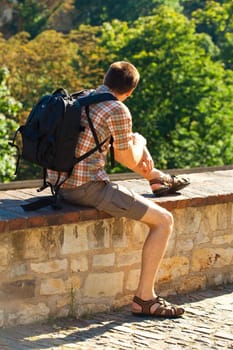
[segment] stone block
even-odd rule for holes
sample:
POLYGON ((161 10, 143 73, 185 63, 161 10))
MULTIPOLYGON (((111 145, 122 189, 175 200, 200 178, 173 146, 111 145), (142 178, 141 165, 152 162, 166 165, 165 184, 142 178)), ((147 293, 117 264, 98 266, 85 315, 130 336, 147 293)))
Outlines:
POLYGON ((31 259, 35 259, 44 260, 50 257, 54 257, 60 249, 61 242, 63 241, 63 228, 57 227, 59 228, 54 229, 51 227, 44 227, 40 228, 33 228, 33 230, 26 230, 22 232, 17 231, 13 233, 12 243, 14 251, 13 256, 15 260, 31 259))
POLYGON ((140 250, 131 250, 133 251, 125 252, 127 253, 122 252, 117 255, 117 260, 116 262, 117 266, 130 266, 136 264, 141 263, 141 259, 142 251, 140 250))
POLYGON ((17 309, 10 311, 7 312, 8 317, 7 321, 8 325, 14 326, 18 324, 28 324, 44 320, 48 318, 50 310, 49 309, 44 303, 37 303, 36 305, 27 303, 22 303, 19 305, 17 305, 17 309))
POLYGON ((149 232, 149 226, 143 223, 133 220, 125 219, 125 224, 124 222, 125 227, 124 231, 126 234, 126 239, 127 237, 129 238, 125 241, 129 243, 127 243, 127 247, 130 246, 135 249, 142 249, 144 243, 147 236, 149 232))
POLYGON ((64 238, 61 249, 61 254, 65 255, 70 254, 78 254, 76 253, 87 251, 88 249, 87 224, 85 223, 81 223, 78 225, 65 225, 64 228, 64 238))
POLYGON ((213 237, 212 242, 213 245, 220 245, 233 246, 233 234, 224 234, 226 235, 217 236, 213 237))
POLYGON ((51 261, 38 263, 31 263, 31 269, 33 272, 40 273, 52 273, 67 270, 68 264, 68 263, 67 259, 62 259, 60 260, 56 259, 51 261))
POLYGON ((96 221, 92 221, 90 225, 89 223, 86 228, 88 240, 88 247, 91 251, 91 249, 105 248, 109 248, 110 244, 110 234, 112 222, 112 220, 98 220, 96 221))
POLYGON ((115 261, 115 253, 110 253, 108 254, 102 254, 94 255, 93 258, 93 263, 92 263, 94 267, 103 266, 113 266, 115 261))
POLYGON ((70 304, 71 300, 71 299, 70 295, 64 295, 66 296, 61 296, 58 298, 57 298, 56 302, 56 306, 57 308, 61 308, 65 307, 70 304))
POLYGON ((123 218, 119 219, 117 219, 112 223, 111 236, 112 240, 112 244, 113 248, 120 248, 127 247, 128 245, 128 241, 126 233, 127 228, 125 228, 125 226, 126 220, 123 218))
POLYGON ((135 291, 138 285, 139 281, 140 273, 140 269, 134 269, 136 270, 131 270, 129 271, 125 286, 126 289, 130 291, 135 291))
POLYGON ((179 283, 178 289, 178 293, 186 293, 201 289, 205 289, 207 281, 206 280, 206 276, 196 276, 188 275, 180 285, 179 283))
POLYGON ((181 242, 181 240, 177 240, 173 254, 177 255, 181 255, 188 252, 191 252, 194 246, 194 244, 193 240, 186 237, 184 237, 181 242))
POLYGON ((210 242, 213 232, 210 227, 209 222, 203 214, 203 216, 200 225, 199 231, 195 234, 195 239, 194 237, 195 245, 198 245, 204 243, 210 242))
POLYGON ((123 285, 124 273, 122 272, 115 272, 111 273, 91 273, 88 275, 86 280, 84 284, 84 288, 83 290, 84 296, 93 297, 111 297, 115 296, 119 293, 123 293, 123 285))
POLYGON ((188 258, 184 256, 176 256, 174 257, 168 258, 164 258, 161 264, 160 269, 158 275, 158 282, 161 283, 167 282, 178 279, 182 276, 187 275, 189 272, 190 265, 189 258, 188 258))
POLYGON ((6 300, 32 298, 35 296, 35 280, 16 280, 18 281, 8 282, 2 282, 0 292, 1 300, 6 300))
POLYGON ((65 281, 66 291, 71 292, 69 291, 73 291, 80 288, 80 286, 81 282, 79 277, 74 275, 70 277, 65 281))
POLYGON ((3 245, 1 246, 0 247, 0 272, 3 265, 4 267, 8 264, 8 260, 9 246, 7 245, 3 245))
POLYGON ((71 268, 71 272, 83 272, 88 270, 88 260, 86 256, 82 256, 75 259, 71 259, 70 268, 71 268))
POLYGON ((186 208, 184 209, 178 209, 174 210, 174 219, 175 217, 174 224, 174 230, 175 234, 180 235, 178 236, 185 234, 189 236, 194 234, 198 232, 199 230, 202 217, 202 214, 201 209, 197 208, 186 208))
POLYGON ((63 294, 66 292, 66 288, 65 284, 63 280, 58 278, 52 278, 42 281, 40 288, 40 295, 50 295, 63 294))
POLYGON ((219 205, 213 205, 209 206, 205 207, 207 208, 203 208, 204 212, 204 218, 208 221, 210 229, 212 232, 217 230, 218 226, 217 217, 218 217, 219 205))
POLYGON ((14 279, 20 276, 26 275, 28 271, 27 264, 23 263, 16 263, 18 264, 13 264, 10 269, 10 278, 13 279, 14 279))
POLYGON ((197 249, 193 252, 192 261, 192 271, 196 271, 195 272, 204 270, 209 269, 214 265, 215 265, 217 261, 220 257, 219 252, 218 253, 217 249, 211 248, 199 248, 201 249, 197 249))
POLYGON ((228 215, 229 213, 227 209, 228 209, 228 204, 226 203, 227 204, 218 205, 217 216, 217 227, 219 230, 223 230, 227 228, 228 224, 228 215))
POLYGON ((230 247, 226 248, 217 248, 216 251, 217 256, 218 254, 218 259, 216 259, 216 261, 214 265, 217 268, 225 267, 228 266, 233 265, 233 247, 230 247))

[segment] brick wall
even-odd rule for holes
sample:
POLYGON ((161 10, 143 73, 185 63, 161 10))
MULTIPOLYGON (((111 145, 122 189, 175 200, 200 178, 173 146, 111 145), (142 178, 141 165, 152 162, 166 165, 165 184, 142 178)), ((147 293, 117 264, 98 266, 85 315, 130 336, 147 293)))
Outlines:
MULTIPOLYGON (((40 213, 26 214, 22 212, 18 204, 31 197, 31 189, 24 189, 20 192, 6 190, 1 192, 0 259, 0 326, 28 323, 55 317, 61 317, 69 315, 78 316, 91 312, 102 311, 129 303, 137 285, 140 270, 141 250, 148 231, 147 226, 132 220, 111 218, 94 210, 65 208, 59 214, 43 209, 40 213)), ((156 286, 160 295, 169 295, 177 293, 185 293, 212 285, 217 285, 233 281, 233 189, 220 189, 225 192, 220 194, 218 177, 232 179, 233 175, 232 171, 228 171, 223 174, 218 173, 198 174, 190 175, 193 184, 179 196, 167 197, 156 201, 171 210, 175 220, 174 232, 170 240, 167 252, 161 266, 156 286), (205 183, 201 192, 199 185, 205 183), (213 182, 217 184, 214 192, 213 182)), ((132 186, 149 196, 149 189, 143 179, 126 181, 125 185, 132 186)))

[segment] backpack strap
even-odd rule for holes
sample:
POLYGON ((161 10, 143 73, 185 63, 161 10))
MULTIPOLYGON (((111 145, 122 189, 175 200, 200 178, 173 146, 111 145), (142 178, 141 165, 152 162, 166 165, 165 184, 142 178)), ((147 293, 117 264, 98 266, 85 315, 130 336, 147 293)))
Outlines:
MULTIPOLYGON (((81 161, 86 158, 90 155, 98 150, 102 154, 102 150, 101 146, 108 140, 108 138, 103 141, 100 143, 92 121, 90 117, 89 110, 89 105, 101 102, 113 100, 117 100, 117 99, 113 94, 109 93, 105 93, 93 94, 93 92, 87 96, 81 97, 78 100, 81 106, 85 106, 85 109, 89 126, 92 132, 96 145, 96 147, 95 147, 75 160, 75 164, 81 161)), ((110 145, 111 159, 111 166, 114 167, 114 158, 113 145, 112 147, 113 140, 112 135, 110 141, 111 147, 110 145)))
POLYGON ((81 106, 85 106, 101 102, 113 100, 117 100, 117 99, 113 94, 109 93, 101 93, 93 94, 93 92, 92 91, 89 95, 82 97, 81 96, 78 100, 81 106))
POLYGON ((58 176, 55 185, 51 184, 50 182, 46 181, 47 174, 47 170, 43 167, 43 184, 39 189, 38 187, 37 192, 42 192, 45 188, 50 187, 50 188, 52 195, 43 197, 36 200, 30 203, 22 205, 21 206, 24 210, 25 211, 31 211, 40 209, 45 207, 50 206, 54 209, 61 209, 62 207, 60 203, 59 202, 59 192, 61 185, 68 179, 66 178, 60 182, 60 177, 61 175, 59 171, 58 176))

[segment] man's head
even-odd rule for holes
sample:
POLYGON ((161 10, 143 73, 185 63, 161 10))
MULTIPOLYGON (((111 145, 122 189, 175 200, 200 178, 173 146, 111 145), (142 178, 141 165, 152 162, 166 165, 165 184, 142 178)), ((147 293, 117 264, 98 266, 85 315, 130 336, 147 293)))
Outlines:
POLYGON ((126 99, 129 96, 136 87, 139 81, 140 77, 139 73, 135 66, 128 62, 124 61, 119 61, 111 64, 108 70, 105 75, 104 80, 104 85, 108 86, 112 91, 118 95, 125 95, 126 99))

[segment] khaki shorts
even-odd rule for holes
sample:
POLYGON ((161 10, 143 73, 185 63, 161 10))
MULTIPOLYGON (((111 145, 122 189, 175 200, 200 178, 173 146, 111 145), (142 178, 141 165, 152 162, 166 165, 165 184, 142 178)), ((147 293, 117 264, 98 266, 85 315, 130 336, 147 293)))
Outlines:
POLYGON ((131 190, 130 190, 125 187, 115 183, 100 181, 95 182, 90 182, 83 185, 79 187, 70 189, 61 189, 61 195, 64 200, 72 204, 90 207, 94 207, 111 215, 115 217, 126 217, 131 219, 138 220, 142 218, 151 204, 149 200, 131 190))

